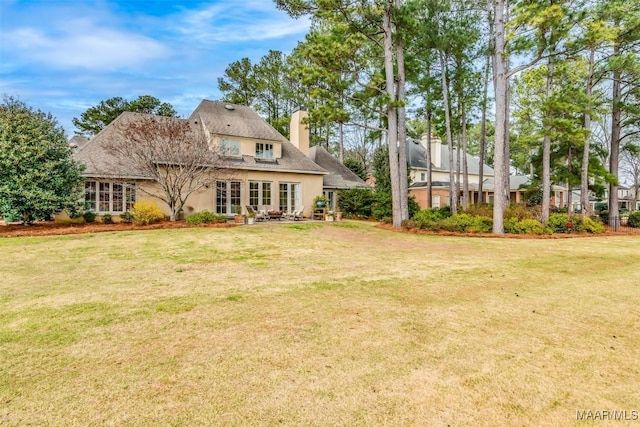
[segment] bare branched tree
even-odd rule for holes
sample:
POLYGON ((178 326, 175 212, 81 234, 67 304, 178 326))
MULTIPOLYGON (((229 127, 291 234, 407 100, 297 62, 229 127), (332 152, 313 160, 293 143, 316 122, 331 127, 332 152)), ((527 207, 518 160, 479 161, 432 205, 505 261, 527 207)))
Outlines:
POLYGON ((116 123, 119 137, 111 139, 105 145, 106 150, 118 160, 122 166, 133 172, 149 178, 157 183, 158 188, 139 188, 143 192, 164 202, 169 206, 171 213, 170 220, 174 221, 190 195, 204 187, 213 184, 223 168, 224 156, 220 155, 220 148, 209 144, 206 131, 197 124, 181 119, 134 113, 124 113, 116 123))

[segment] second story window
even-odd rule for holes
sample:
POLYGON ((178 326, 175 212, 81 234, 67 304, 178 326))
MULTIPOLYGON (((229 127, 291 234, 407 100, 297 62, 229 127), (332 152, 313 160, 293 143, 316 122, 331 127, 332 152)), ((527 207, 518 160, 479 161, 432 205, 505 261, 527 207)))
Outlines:
POLYGON ((220 143, 221 155, 226 156, 241 156, 240 149, 240 142, 237 140, 233 140, 223 139, 220 143))
POLYGON ((267 143, 256 143, 256 151, 255 156, 256 158, 265 159, 273 159, 274 157, 274 151, 273 144, 267 143))

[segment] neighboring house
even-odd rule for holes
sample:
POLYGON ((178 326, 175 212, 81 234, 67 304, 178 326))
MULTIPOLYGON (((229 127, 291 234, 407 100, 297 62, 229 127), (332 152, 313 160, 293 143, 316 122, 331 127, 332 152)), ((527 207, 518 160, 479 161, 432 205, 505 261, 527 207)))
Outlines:
POLYGON ((341 190, 356 188, 370 188, 370 185, 363 180, 332 155, 324 148, 320 146, 315 146, 310 149, 310 158, 318 165, 329 172, 323 178, 323 192, 330 202, 328 208, 335 211, 337 207, 337 199, 338 191, 341 190))
MULTIPOLYGON (((213 101, 203 100, 187 120, 191 124, 200 128, 211 145, 225 148, 223 170, 217 171, 215 185, 191 194, 184 207, 184 213, 188 214, 206 209, 220 214, 233 215, 239 205, 245 214, 247 205, 257 206, 265 205, 284 212, 291 212, 305 205, 305 216, 309 216, 313 199, 324 192, 361 184, 352 182, 351 177, 336 181, 347 187, 333 187, 334 179, 328 178, 326 188, 323 181, 325 177, 335 177, 337 169, 322 155, 318 156, 330 169, 326 170, 310 158, 309 139, 309 130, 303 122, 307 116, 307 112, 301 109, 293 113, 290 126, 291 141, 285 138, 249 107, 213 101)), ((84 173, 86 206, 97 213, 117 215, 131 209, 136 200, 148 198, 147 191, 153 191, 157 184, 139 172, 125 168, 105 149, 104 144, 112 138, 123 138, 117 124, 125 120, 135 120, 143 115, 136 113, 124 113, 91 140, 78 147, 74 153, 75 158, 86 166, 84 173)), ((157 199, 152 199, 169 215, 169 207, 157 199)), ((161 118, 161 120, 186 120, 174 118, 161 118)), ((317 150, 313 150, 313 157, 317 156, 317 150)))
MULTIPOLYGON (((619 210, 626 210, 631 211, 640 210, 640 200, 635 197, 631 188, 623 186, 618 186, 618 202, 619 210)), ((608 203, 608 186, 607 186, 603 195, 601 198, 596 198, 594 194, 590 194, 590 211, 594 212, 597 204, 602 203, 608 203)), ((580 187, 574 187, 572 191, 572 208, 574 212, 580 212, 581 203, 580 199, 581 191, 580 187)))
MULTIPOLYGON (((432 207, 442 207, 450 205, 449 185, 449 147, 442 144, 440 138, 432 137, 430 149, 432 168, 432 207)), ((425 153, 428 138, 424 137, 419 141, 411 139, 407 141, 407 155, 409 163, 409 175, 412 183, 409 188, 409 194, 414 196, 421 208, 427 208, 427 184, 428 166, 425 153)), ((470 195, 469 199, 471 204, 475 203, 479 200, 486 203, 493 203, 495 187, 494 176, 494 170, 488 165, 483 165, 483 190, 481 196, 479 193, 480 171, 480 162, 478 157, 467 154, 467 162, 469 189, 470 195)), ((524 202, 525 185, 529 183, 529 178, 521 175, 511 175, 510 180, 510 203, 517 203, 524 202)), ((551 195, 551 204, 557 206, 565 206, 565 187, 553 185, 551 195)), ((457 170, 457 149, 453 148, 453 155, 454 175, 457 170)), ((463 177, 461 172, 458 187, 461 195, 463 177)))

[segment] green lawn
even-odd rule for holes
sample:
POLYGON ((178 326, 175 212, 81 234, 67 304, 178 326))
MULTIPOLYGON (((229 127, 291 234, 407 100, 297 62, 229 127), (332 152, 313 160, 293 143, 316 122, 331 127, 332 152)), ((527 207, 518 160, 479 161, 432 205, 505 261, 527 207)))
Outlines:
POLYGON ((132 426, 253 425, 530 426, 608 425, 599 420, 578 421, 576 411, 626 411, 627 419, 640 411, 640 236, 531 240, 422 236, 384 231, 367 223, 347 222, 332 224, 265 224, 223 229, 201 228, 0 239, 0 425, 103 425, 132 426))

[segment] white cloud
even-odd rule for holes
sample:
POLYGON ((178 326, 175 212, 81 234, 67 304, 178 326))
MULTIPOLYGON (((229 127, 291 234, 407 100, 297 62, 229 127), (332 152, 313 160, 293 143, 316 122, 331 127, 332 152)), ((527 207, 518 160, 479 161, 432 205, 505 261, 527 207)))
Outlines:
POLYGON ((187 10, 181 15, 175 17, 177 24, 171 27, 174 31, 193 40, 207 43, 214 42, 236 42, 275 39, 297 34, 303 34, 309 30, 310 22, 308 17, 292 20, 284 12, 277 10, 273 4, 262 1, 246 1, 244 2, 230 2, 222 4, 214 4, 198 10, 187 10))
POLYGON ((30 62, 34 61, 60 69, 70 69, 77 68, 93 70, 114 70, 134 68, 139 68, 148 61, 167 56, 171 53, 165 46, 149 37, 122 30, 100 27, 86 20, 66 23, 65 29, 47 33, 39 29, 26 27, 17 29, 3 34, 3 39, 14 46, 14 53, 26 61, 30 62))

